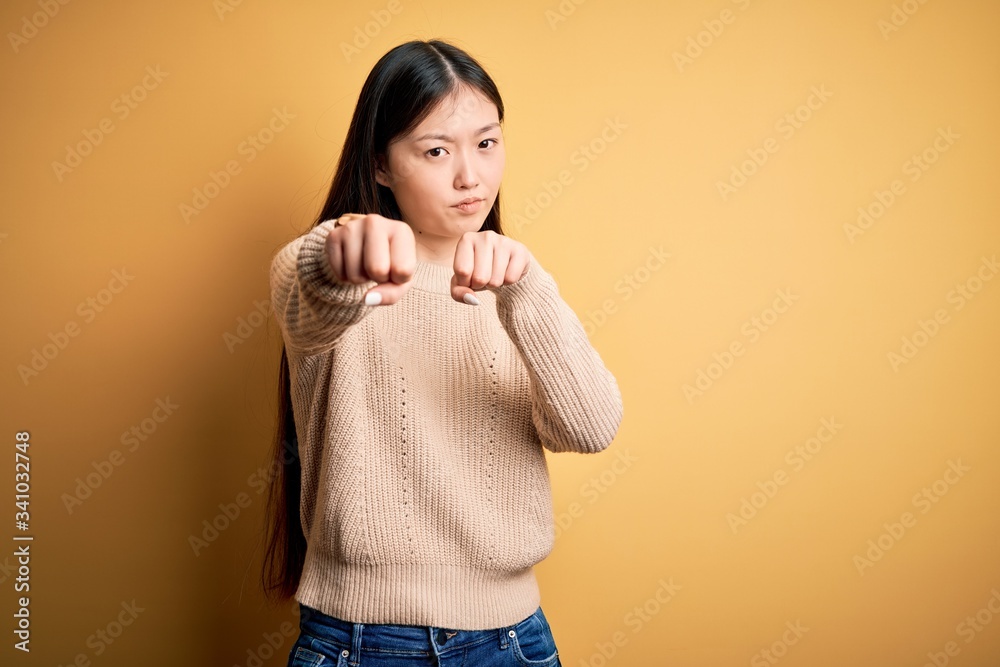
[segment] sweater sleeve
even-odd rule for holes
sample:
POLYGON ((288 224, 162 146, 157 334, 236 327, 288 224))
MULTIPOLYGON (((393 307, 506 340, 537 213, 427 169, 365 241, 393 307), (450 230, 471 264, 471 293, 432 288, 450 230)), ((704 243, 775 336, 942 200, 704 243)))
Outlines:
POLYGON ((595 453, 608 448, 617 433, 623 414, 622 396, 615 378, 603 363, 598 353, 591 344, 580 320, 560 296, 556 282, 531 255, 527 270, 517 282, 489 289, 496 295, 498 317, 519 352, 528 370, 532 399, 532 418, 544 447, 553 452, 595 453))
POLYGON ((287 243, 273 258, 270 269, 270 287, 272 307, 281 328, 286 345, 304 354, 318 354, 332 349, 347 329, 362 320, 373 308, 363 303, 365 292, 378 284, 374 281, 358 284, 339 282, 330 267, 325 250, 325 240, 333 225, 333 220, 322 222, 303 235, 287 243))

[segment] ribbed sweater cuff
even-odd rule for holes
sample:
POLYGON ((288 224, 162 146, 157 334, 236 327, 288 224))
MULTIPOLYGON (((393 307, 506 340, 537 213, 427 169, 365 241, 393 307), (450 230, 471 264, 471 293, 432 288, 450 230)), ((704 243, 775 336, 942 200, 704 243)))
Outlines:
POLYGON ((496 287, 487 287, 501 300, 511 300, 515 301, 527 298, 534 292, 538 290, 540 285, 545 282, 545 277, 552 281, 551 276, 547 276, 532 254, 530 255, 528 264, 522 276, 516 282, 496 287))
MULTIPOLYGON (((374 281, 358 284, 339 282, 329 264, 325 247, 326 239, 334 221, 325 221, 311 230, 305 237, 298 255, 297 268, 302 285, 324 301, 340 306, 347 305, 363 305, 364 294, 378 283, 374 281)), ((348 313, 340 320, 351 321, 356 320, 356 313, 348 313)))

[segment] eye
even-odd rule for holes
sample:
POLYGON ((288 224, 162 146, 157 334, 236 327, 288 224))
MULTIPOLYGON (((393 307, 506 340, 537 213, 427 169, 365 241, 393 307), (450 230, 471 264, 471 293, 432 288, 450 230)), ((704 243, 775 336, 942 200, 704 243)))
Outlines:
POLYGON ((435 151, 441 151, 445 150, 441 147, 435 147, 425 152, 425 154, 429 155, 432 157, 438 157, 441 155, 439 154, 431 154, 435 151))
POLYGON ((491 139, 486 139, 481 142, 480 141, 480 145, 487 142, 493 142, 494 145, 497 145, 499 142, 495 139, 489 138, 491 139))

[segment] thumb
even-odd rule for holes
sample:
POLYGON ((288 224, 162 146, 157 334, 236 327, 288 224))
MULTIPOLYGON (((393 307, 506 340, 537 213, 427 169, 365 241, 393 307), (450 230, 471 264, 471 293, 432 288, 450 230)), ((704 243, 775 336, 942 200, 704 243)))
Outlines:
POLYGON ((378 284, 367 292, 366 291, 364 303, 371 306, 386 305, 392 305, 398 302, 402 297, 410 288, 410 281, 400 284, 389 282, 378 284))
POLYGON ((461 286, 457 284, 457 275, 453 274, 451 280, 451 296, 457 301, 472 305, 479 305, 479 301, 475 294, 475 291, 470 288, 465 286, 461 286))

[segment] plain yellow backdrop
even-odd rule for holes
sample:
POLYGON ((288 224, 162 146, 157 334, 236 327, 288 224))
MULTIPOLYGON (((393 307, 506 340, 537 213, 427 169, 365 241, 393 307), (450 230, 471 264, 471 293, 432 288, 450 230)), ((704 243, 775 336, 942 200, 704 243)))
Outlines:
POLYGON ((1000 390, 1000 234, 996 188, 1000 108, 1000 4, 977 0, 607 2, 571 0, 509 3, 208 0, 173 2, 19 0, 3 3, 3 219, 0 224, 4 325, 3 425, 9 466, 2 485, 9 547, 0 558, 3 664, 284 665, 297 617, 294 608, 264 606, 257 585, 262 484, 274 417, 280 335, 267 310, 267 268, 277 247, 307 230, 324 199, 361 84, 381 54, 407 39, 444 38, 473 53, 494 77, 505 100, 508 165, 501 195, 508 229, 552 273, 624 392, 625 419, 613 446, 597 456, 549 455, 559 533, 553 554, 537 567, 545 608, 566 667, 937 665, 993 667, 1000 663, 1000 390), (14 648, 18 535, 30 534, 31 654, 14 648), (15 528, 15 433, 30 432, 30 527, 15 528))

